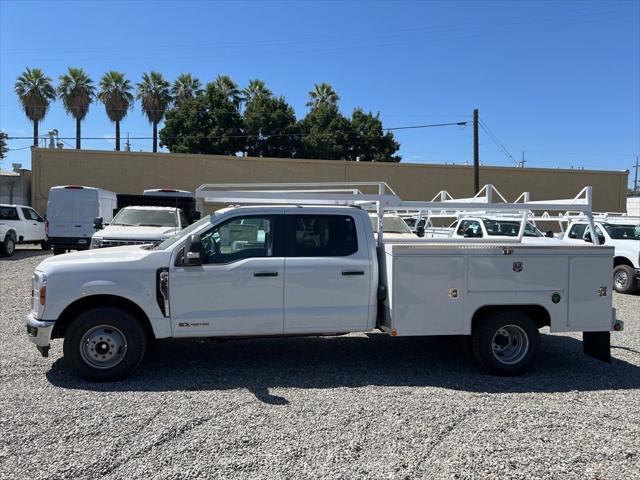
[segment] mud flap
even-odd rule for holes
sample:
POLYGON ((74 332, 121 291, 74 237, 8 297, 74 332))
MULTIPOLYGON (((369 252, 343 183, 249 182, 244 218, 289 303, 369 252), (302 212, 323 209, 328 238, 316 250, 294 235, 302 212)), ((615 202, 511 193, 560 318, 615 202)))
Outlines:
POLYGON ((605 362, 611 363, 610 334, 609 330, 602 332, 583 332, 583 344, 584 354, 605 362))

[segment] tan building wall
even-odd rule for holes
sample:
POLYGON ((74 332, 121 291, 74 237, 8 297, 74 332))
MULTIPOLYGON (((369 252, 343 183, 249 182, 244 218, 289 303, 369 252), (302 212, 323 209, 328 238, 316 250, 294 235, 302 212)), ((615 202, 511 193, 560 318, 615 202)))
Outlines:
MULTIPOLYGON (((223 156, 156 153, 77 150, 32 149, 32 204, 39 212, 46 212, 48 192, 52 186, 71 184, 99 187, 120 193, 139 194, 145 189, 169 187, 193 191, 203 183, 361 181, 385 181, 405 200, 429 200, 440 190, 447 190, 455 197, 471 196, 473 192, 473 167, 461 166, 420 164, 362 163, 340 161, 229 157, 223 156)), ((572 197, 587 185, 593 186, 594 211, 624 211, 626 207, 626 189, 628 172, 495 167, 487 166, 480 169, 480 184, 493 183, 510 202, 524 191, 529 191, 532 199, 554 199, 572 197)))

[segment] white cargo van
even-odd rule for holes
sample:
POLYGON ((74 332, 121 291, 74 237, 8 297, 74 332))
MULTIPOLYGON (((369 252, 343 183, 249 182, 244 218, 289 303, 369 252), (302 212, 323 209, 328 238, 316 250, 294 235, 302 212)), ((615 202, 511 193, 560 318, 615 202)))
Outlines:
POLYGON ((47 232, 54 254, 64 253, 68 250, 83 250, 89 248, 94 229, 93 225, 95 217, 102 217, 106 223, 113 219, 113 212, 117 205, 117 198, 115 193, 110 191, 91 187, 71 185, 52 187, 49 193, 47 211, 47 232))

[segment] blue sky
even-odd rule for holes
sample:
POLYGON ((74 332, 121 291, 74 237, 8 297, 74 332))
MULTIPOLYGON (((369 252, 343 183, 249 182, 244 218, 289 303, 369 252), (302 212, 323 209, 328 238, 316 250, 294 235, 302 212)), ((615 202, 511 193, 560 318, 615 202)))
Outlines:
MULTIPOLYGON (((275 93, 284 95, 301 118, 306 112, 307 94, 315 82, 330 82, 341 96, 340 109, 348 116, 357 105, 380 113, 386 127, 470 120, 472 109, 478 107, 483 121, 517 161, 524 153, 530 167, 581 166, 588 169, 631 169, 640 148, 640 1, 630 1, 436 2, 175 2, 171 1, 107 2, 37 2, 0 0, 0 128, 12 136, 29 136, 33 128, 21 111, 12 89, 16 78, 26 66, 41 68, 56 82, 69 65, 83 67, 97 81, 106 70, 120 70, 136 83, 144 71, 158 70, 172 81, 180 72, 189 72, 208 82, 219 74, 230 74, 242 87, 252 78, 262 78, 275 93)), ((472 128, 442 127, 396 132, 404 162, 439 163, 472 161, 472 128)), ((85 148, 112 149, 114 129, 100 104, 93 105, 83 125, 83 135, 102 139, 82 142, 85 148)), ((56 127, 65 138, 75 136, 74 122, 56 101, 40 127, 41 134, 56 127)), ((151 135, 151 128, 137 104, 122 123, 122 133, 137 137, 151 135)), ((481 160, 484 164, 513 165, 512 160, 481 130, 481 160)), ((11 150, 3 165, 6 169, 13 161, 29 165, 29 140, 10 141, 11 150)), ((133 150, 151 150, 151 141, 135 140, 133 150)))

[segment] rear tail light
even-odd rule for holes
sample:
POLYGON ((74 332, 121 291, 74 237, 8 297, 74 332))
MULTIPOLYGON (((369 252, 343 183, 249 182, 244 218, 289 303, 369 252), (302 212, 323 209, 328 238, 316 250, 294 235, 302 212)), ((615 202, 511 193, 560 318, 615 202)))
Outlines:
POLYGON ((47 220, 45 220, 45 234, 48 238, 49 234, 49 221, 47 220))

